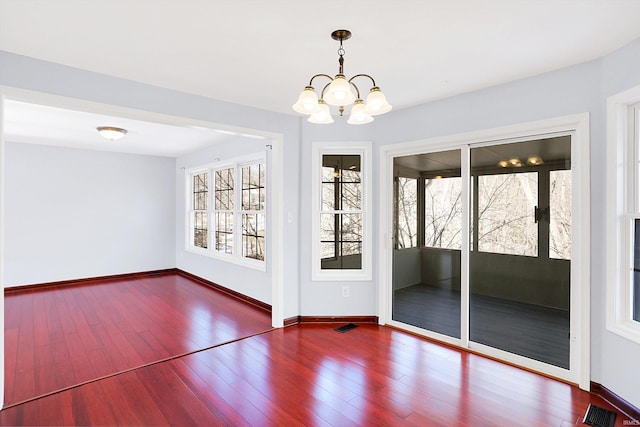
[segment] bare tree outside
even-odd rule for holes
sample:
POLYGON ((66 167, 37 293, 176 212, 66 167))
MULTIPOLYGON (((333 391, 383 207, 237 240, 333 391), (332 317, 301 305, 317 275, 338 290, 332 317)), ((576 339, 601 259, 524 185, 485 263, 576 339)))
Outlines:
POLYGON ((233 227, 234 191, 234 168, 227 168, 215 171, 215 210, 214 214, 215 220, 215 249, 219 252, 233 254, 233 227))
POLYGON ((461 249, 462 204, 461 203, 462 188, 461 186, 462 182, 460 177, 452 177, 448 178, 425 179, 425 246, 450 249, 461 249))
POLYGON ((538 174, 534 172, 488 175, 482 175, 478 177, 478 251, 529 256, 538 256, 538 229, 534 216, 534 210, 538 202, 538 174))
POLYGON ((363 214, 362 207, 361 155, 323 155, 321 199, 320 233, 321 247, 320 253, 323 269, 361 269, 362 241, 363 230, 362 225, 363 214))
POLYGON ((260 260, 264 260, 265 252, 265 217, 264 213, 266 197, 265 167, 263 163, 258 163, 242 167, 242 244, 243 248, 242 253, 244 257, 260 260))
POLYGON ((396 248, 405 248, 416 247, 418 243, 417 239, 418 235, 418 203, 417 199, 418 185, 418 179, 412 178, 398 177, 396 180, 396 195, 395 199, 396 205, 396 218, 397 222, 396 233, 396 248))
MULTIPOLYGON (((485 252, 538 257, 539 246, 538 231, 534 213, 538 202, 538 172, 520 172, 481 175, 477 177, 477 250, 485 252)), ((425 179, 425 241, 424 246, 451 249, 461 249, 461 213, 462 182, 460 176, 449 178, 425 179)), ((549 241, 549 258, 570 260, 571 254, 571 170, 550 170, 549 175, 549 219, 549 241)), ((418 214, 417 197, 417 179, 400 177, 396 181, 396 248, 414 247, 417 243, 418 214)))
POLYGON ((571 259, 571 208, 572 204, 571 189, 571 170, 556 170, 550 172, 550 222, 549 255, 551 258, 564 259, 571 259))
POLYGON ((193 245, 197 247, 206 248, 208 247, 208 196, 209 198, 208 179, 209 175, 208 172, 203 172, 193 176, 192 189, 193 200, 192 198, 192 205, 193 241, 193 245))

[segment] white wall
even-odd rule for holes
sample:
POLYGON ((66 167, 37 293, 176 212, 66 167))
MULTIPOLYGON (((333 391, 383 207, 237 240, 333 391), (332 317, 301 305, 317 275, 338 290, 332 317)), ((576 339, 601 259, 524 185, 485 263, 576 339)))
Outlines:
POLYGON ((640 345, 607 330, 605 326, 605 285, 608 279, 605 275, 606 242, 605 227, 606 206, 600 200, 607 200, 604 183, 606 178, 605 164, 607 142, 605 116, 606 98, 630 88, 640 85, 640 39, 617 51, 602 60, 602 92, 597 119, 592 126, 592 208, 592 320, 592 380, 605 386, 640 409, 640 370, 637 365, 640 358, 640 345))
POLYGON ((7 142, 5 166, 5 286, 15 286, 170 268, 175 266, 174 244, 175 160, 171 158, 109 153, 94 151, 7 142))

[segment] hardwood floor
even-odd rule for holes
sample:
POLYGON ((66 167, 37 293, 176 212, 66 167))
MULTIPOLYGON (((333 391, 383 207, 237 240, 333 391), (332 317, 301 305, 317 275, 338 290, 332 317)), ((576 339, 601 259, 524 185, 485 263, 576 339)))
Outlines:
MULTIPOLYGON (((569 338, 570 324, 568 312, 529 304, 481 295, 472 294, 470 300, 470 340, 563 368, 569 369, 569 338)), ((392 319, 405 323, 460 339, 460 292, 427 285, 420 284, 396 290, 394 295, 392 319)))
POLYGON ((6 293, 5 301, 5 405, 13 404, 67 387, 168 358, 206 348, 271 329, 271 318, 269 313, 228 297, 176 274, 77 286, 52 287, 6 293))
MULTIPOLYGON (((333 330, 342 324, 302 324, 280 329, 261 329, 260 316, 251 306, 248 314, 236 306, 233 315, 223 308, 234 303, 227 296, 176 278, 173 284, 143 283, 118 285, 89 291, 100 315, 88 330, 104 330, 102 337, 125 336, 108 342, 126 349, 127 355, 90 360, 84 356, 51 376, 76 378, 75 368, 89 372, 85 365, 97 365, 90 369, 102 372, 101 363, 115 369, 152 358, 150 348, 163 355, 215 341, 216 326, 223 324, 248 337, 192 353, 122 371, 113 371, 108 376, 0 410, 0 425, 64 425, 245 426, 349 426, 353 425, 480 426, 559 426, 580 425, 589 403, 613 410, 601 398, 566 384, 492 360, 433 342, 392 328, 364 323, 344 334, 333 330), (151 320, 141 320, 141 310, 161 325, 154 340, 146 339, 151 320), (127 300, 138 294, 147 296, 151 306, 143 309, 127 300), (181 333, 173 323, 175 316, 186 330, 181 333), (160 329, 175 328, 162 334, 160 329), (108 324, 97 328, 102 320, 108 324)), ((73 347, 89 349, 97 340, 92 332, 77 333, 84 322, 77 319, 63 321, 55 314, 58 302, 67 312, 89 317, 90 307, 73 309, 75 291, 66 296, 67 288, 50 293, 32 294, 46 310, 24 310, 23 306, 31 306, 30 298, 16 299, 5 309, 18 333, 13 342, 25 347, 20 356, 39 361, 26 364, 14 358, 7 362, 7 369, 15 371, 17 365, 42 372, 29 381, 36 383, 61 361, 26 353, 40 349, 26 343, 41 336, 50 336, 49 322, 59 334, 78 333, 74 338, 89 337, 89 341, 76 343, 73 347), (34 325, 22 327, 14 317, 26 318, 30 315, 40 318, 34 325)), ((615 426, 629 425, 629 418, 619 413, 615 426)), ((21 379, 14 374, 12 390, 22 390, 21 379)))

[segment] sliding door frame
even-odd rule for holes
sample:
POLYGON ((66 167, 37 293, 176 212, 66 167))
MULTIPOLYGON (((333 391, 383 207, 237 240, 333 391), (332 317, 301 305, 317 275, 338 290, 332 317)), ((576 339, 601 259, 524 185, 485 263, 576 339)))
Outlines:
POLYGON ((582 390, 589 390, 590 384, 590 178, 589 151, 589 113, 585 113, 467 133, 382 146, 380 150, 380 184, 381 188, 379 202, 380 227, 378 301, 379 324, 386 324, 492 357, 578 385, 582 390), (461 255, 461 339, 454 338, 395 321, 391 317, 393 294, 392 286, 393 232, 393 161, 395 157, 457 149, 461 150, 461 170, 463 185, 462 216, 462 230, 463 242, 469 242, 471 208, 468 198, 470 169, 470 149, 490 145, 520 142, 564 135, 571 135, 572 207, 572 221, 570 334, 570 369, 564 369, 469 341, 469 244, 463 244, 461 255))

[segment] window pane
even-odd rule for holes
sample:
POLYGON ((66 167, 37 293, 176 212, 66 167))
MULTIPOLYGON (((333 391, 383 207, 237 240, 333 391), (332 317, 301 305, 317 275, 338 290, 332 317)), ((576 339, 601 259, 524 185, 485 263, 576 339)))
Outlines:
POLYGON ((325 243, 321 243, 321 257, 323 261, 323 262, 328 259, 332 259, 336 258, 336 245, 332 242, 323 242, 325 243))
POLYGON ((339 219, 339 215, 335 214, 321 214, 320 229, 320 237, 321 241, 337 241, 336 230, 340 228, 336 223, 339 219))
POLYGON ((208 247, 208 228, 207 219, 208 217, 206 212, 194 212, 194 231, 193 229, 194 240, 193 244, 197 247, 206 248, 208 247))
POLYGON ((322 205, 321 210, 326 211, 337 210, 336 201, 335 203, 336 187, 337 186, 332 180, 330 183, 322 182, 322 205))
POLYGON ((529 256, 538 256, 538 229, 534 216, 534 210, 537 205, 538 195, 537 172, 528 173, 516 173, 493 175, 483 175, 478 177, 478 249, 483 252, 487 252, 529 256))
POLYGON ((233 201, 234 197, 234 176, 233 178, 234 169, 232 168, 215 171, 215 210, 232 210, 234 205, 233 201))
MULTIPOLYGON (((342 182, 348 182, 357 183, 361 182, 361 172, 357 169, 343 169, 341 172, 342 182)), ((359 163, 359 157, 360 156, 344 156, 351 160, 349 163, 359 163), (358 160, 352 160, 356 157, 358 160)), ((356 167, 352 164, 347 166, 348 168, 352 168, 356 167)))
POLYGON ((549 236, 549 254, 550 258, 563 259, 569 260, 571 256, 571 170, 555 170, 550 172, 550 213, 549 236))
POLYGON ((342 222, 340 227, 342 234, 342 242, 361 242, 362 238, 362 214, 341 214, 340 217, 342 222))
POLYGON ((362 197, 361 192, 361 183, 351 183, 341 182, 341 205, 340 209, 348 211, 360 210, 361 208, 362 197))
POLYGON ((254 164, 252 165, 244 166, 242 169, 242 210, 249 211, 256 211, 264 209, 265 198, 265 179, 264 164, 254 164))
POLYGON ((208 190, 208 173, 204 172, 193 176, 193 210, 207 210, 208 190))
POLYGON ((425 246, 432 247, 450 249, 461 249, 461 229, 462 225, 461 208, 462 181, 460 177, 442 178, 438 177, 433 179, 425 179, 425 246))
POLYGON ((362 242, 362 214, 321 214, 321 269, 361 269, 362 242))
POLYGON ((396 244, 397 248, 408 248, 417 246, 417 229, 418 203, 417 199, 418 183, 418 179, 399 177, 397 178, 396 203, 396 244))
POLYGON ((215 241, 215 245, 216 251, 231 254, 233 253, 233 213, 227 212, 216 212, 215 215, 216 224, 215 241))
POLYGON ((249 258, 264 260, 264 239, 265 233, 264 222, 264 215, 260 214, 243 214, 243 218, 242 222, 243 226, 242 234, 243 250, 243 256, 249 258))
POLYGON ((396 199, 397 219, 396 243, 398 248, 417 247, 418 209, 418 200, 417 196, 418 188, 418 179, 399 177, 397 181, 397 195, 396 199))

